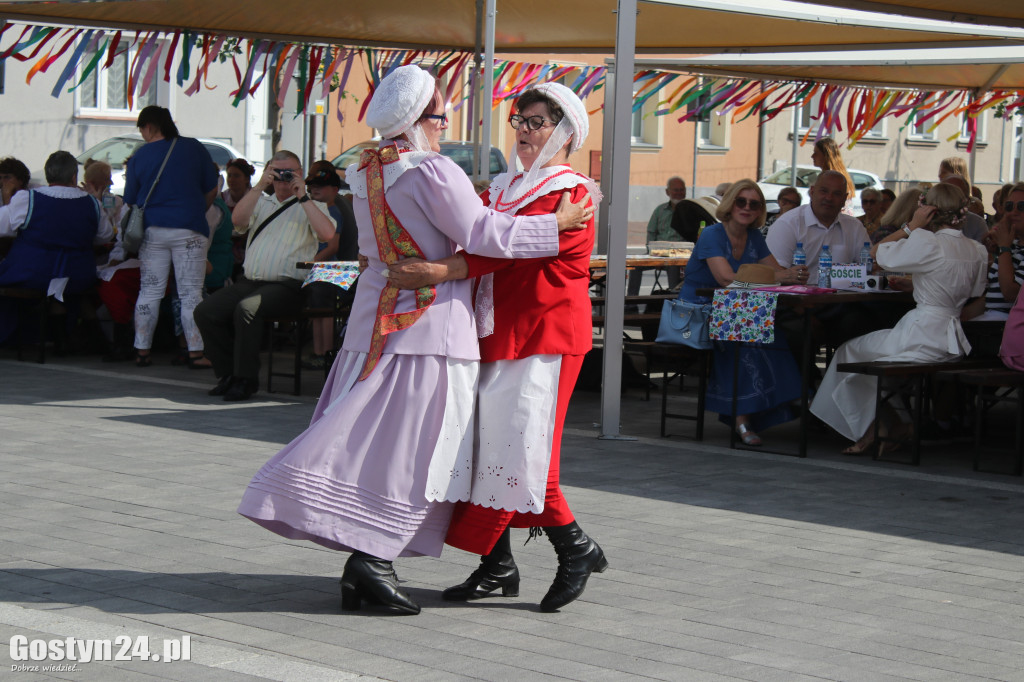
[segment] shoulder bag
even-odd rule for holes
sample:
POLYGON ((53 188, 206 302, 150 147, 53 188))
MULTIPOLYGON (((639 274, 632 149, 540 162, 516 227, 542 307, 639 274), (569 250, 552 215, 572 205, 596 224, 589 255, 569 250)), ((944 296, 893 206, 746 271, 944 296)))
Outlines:
POLYGON ((699 304, 680 299, 665 301, 662 311, 657 338, 657 343, 669 343, 682 345, 697 349, 710 349, 714 346, 709 338, 709 325, 712 309, 711 303, 699 304))
POLYGON ((131 205, 121 222, 122 236, 122 243, 127 253, 138 253, 144 237, 144 214, 145 208, 160 178, 178 138, 174 137, 150 189, 146 196, 142 206, 131 205))

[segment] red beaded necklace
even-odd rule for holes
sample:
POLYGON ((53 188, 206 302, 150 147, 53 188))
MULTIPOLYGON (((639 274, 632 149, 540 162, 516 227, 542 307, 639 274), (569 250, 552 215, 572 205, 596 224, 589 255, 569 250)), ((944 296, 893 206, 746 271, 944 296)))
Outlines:
MULTIPOLYGON (((494 206, 495 210, 505 213, 510 212, 510 209, 514 209, 533 196, 546 184, 553 179, 566 174, 576 174, 571 168, 567 168, 545 178, 521 197, 511 202, 503 202, 504 189, 499 192, 499 196, 495 201, 494 206)), ((524 173, 517 173, 509 184, 509 189, 513 185, 515 181, 523 177, 524 173)))

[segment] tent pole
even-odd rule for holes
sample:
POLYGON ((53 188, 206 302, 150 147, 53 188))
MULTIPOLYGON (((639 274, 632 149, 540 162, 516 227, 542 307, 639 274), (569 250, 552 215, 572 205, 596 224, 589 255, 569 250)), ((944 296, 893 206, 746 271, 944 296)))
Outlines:
POLYGON ((480 99, 480 74, 483 57, 482 53, 484 0, 476 0, 476 33, 474 47, 473 69, 470 76, 469 99, 464 110, 466 139, 472 143, 473 155, 472 169, 474 169, 473 180, 483 179, 477 122, 479 118, 478 112, 480 99))
POLYGON ((613 156, 614 132, 613 128, 614 118, 615 69, 613 60, 607 58, 604 94, 604 102, 602 132, 601 163, 601 185, 603 196, 600 208, 597 241, 597 253, 607 255, 610 229, 609 215, 610 211, 609 207, 613 183, 613 156))
POLYGON ((483 92, 481 98, 481 104, 482 120, 480 148, 481 160, 481 178, 489 176, 483 176, 483 170, 489 168, 492 132, 493 84, 496 11, 496 0, 486 0, 486 23, 484 39, 485 43, 484 72, 483 92))
POLYGON ((799 131, 799 124, 802 110, 802 106, 793 108, 792 144, 791 147, 791 179, 790 186, 796 188, 798 146, 799 131))
MULTIPOLYGON (((693 119, 694 126, 693 145, 692 175, 691 178, 691 191, 690 195, 693 199, 697 197, 697 190, 698 156, 698 152, 700 141, 700 121, 698 116, 693 119)), ((698 78, 698 85, 702 84, 702 79, 698 78)))
POLYGON ((632 85, 635 59, 637 0, 618 0, 615 52, 616 85, 614 97, 613 126, 613 168, 609 216, 610 226, 607 261, 606 300, 601 407, 601 439, 620 439, 622 347, 625 283, 625 271, 628 230, 632 85))

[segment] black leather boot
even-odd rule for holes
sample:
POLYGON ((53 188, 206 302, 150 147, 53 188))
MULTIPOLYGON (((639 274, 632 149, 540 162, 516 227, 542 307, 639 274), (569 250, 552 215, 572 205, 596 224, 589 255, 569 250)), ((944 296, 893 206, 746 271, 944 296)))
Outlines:
POLYGON ((599 546, 582 531, 575 521, 560 527, 548 527, 544 529, 556 552, 559 564, 554 581, 540 604, 541 611, 548 612, 555 611, 580 597, 592 572, 604 572, 608 566, 608 562, 599 546))
POLYGON ((450 601, 463 601, 481 599, 500 587, 504 597, 517 597, 519 593, 520 574, 511 554, 510 529, 506 528, 490 553, 482 557, 480 566, 474 571, 465 582, 445 590, 442 594, 443 599, 450 601))
POLYGON ((421 609, 406 593, 399 588, 398 581, 392 562, 383 560, 362 552, 353 552, 346 563, 343 575, 341 579, 342 610, 351 611, 360 611, 362 601, 385 606, 405 614, 414 615, 419 613, 421 609))

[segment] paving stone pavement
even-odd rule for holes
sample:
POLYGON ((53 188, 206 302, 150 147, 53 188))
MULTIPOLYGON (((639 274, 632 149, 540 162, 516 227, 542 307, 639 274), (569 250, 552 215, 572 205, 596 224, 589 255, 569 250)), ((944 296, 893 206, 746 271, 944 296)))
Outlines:
MULTIPOLYGON (((563 449, 563 486, 581 524, 603 547, 612 565, 606 573, 593 576, 583 597, 557 614, 540 613, 536 605, 555 573, 555 555, 543 539, 522 546, 525 530, 512 536, 523 579, 520 597, 459 604, 442 602, 439 590, 464 579, 477 557, 450 549, 442 557, 398 560, 398 572, 424 612, 415 617, 339 612, 337 581, 346 555, 273 535, 234 513, 241 491, 260 465, 306 426, 314 398, 258 394, 250 402, 230 404, 204 395, 213 377, 170 368, 151 371, 58 359, 43 365, 1 360, 0 417, 0 640, 112 640, 148 636, 152 652, 163 652, 164 642, 190 637, 190 661, 20 661, 18 647, 0 646, 3 679, 140 680, 710 680, 1024 680, 1024 485, 1017 477, 976 475, 961 461, 946 468, 914 468, 819 456, 802 460, 674 439, 597 440, 597 398, 582 392, 574 401, 563 449), (76 669, 43 672, 41 667, 60 663, 76 669)), ((626 400, 622 422, 635 431, 656 433, 656 403, 626 400)), ((713 425, 711 443, 723 441, 713 425)))

